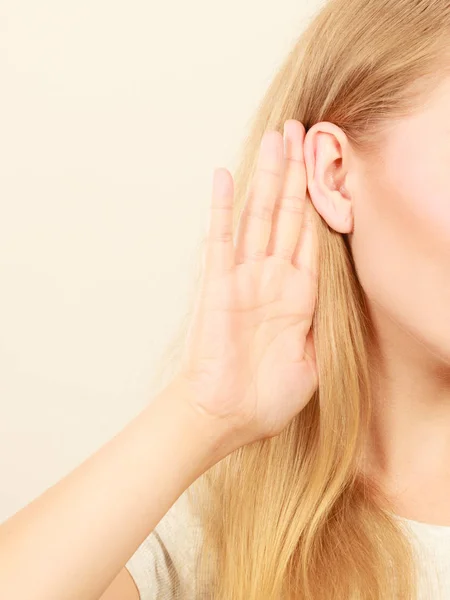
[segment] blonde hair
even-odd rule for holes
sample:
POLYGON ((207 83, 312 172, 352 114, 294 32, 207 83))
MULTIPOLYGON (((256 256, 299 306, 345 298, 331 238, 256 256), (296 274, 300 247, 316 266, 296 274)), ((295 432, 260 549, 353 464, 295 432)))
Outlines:
MULTIPOLYGON (((209 575, 209 597, 218 600, 276 600, 287 598, 302 600, 379 600, 416 598, 417 573, 413 549, 401 525, 391 516, 392 508, 378 483, 366 475, 361 467, 362 448, 367 438, 372 409, 368 343, 373 334, 363 291, 359 282, 346 236, 334 231, 314 212, 319 238, 320 265, 318 297, 313 326, 320 386, 307 406, 280 435, 240 448, 210 469, 188 489, 189 499, 202 524, 203 540, 198 567, 198 581, 209 575)), ((270 85, 253 121, 234 177, 235 187, 234 227, 235 231, 255 169, 261 138, 267 129, 282 131, 286 119, 298 119, 307 130, 317 122, 328 121, 343 129, 353 150, 369 161, 383 154, 383 140, 394 120, 415 112, 444 77, 444 71, 450 67, 445 51, 450 35, 450 3, 446 0, 330 0, 301 35, 270 85)), ((190 313, 172 348, 181 355, 190 313)))

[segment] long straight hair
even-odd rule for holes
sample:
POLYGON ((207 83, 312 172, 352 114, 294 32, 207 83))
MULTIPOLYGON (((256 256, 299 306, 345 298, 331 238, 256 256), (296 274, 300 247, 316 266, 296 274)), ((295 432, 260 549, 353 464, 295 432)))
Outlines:
MULTIPOLYGON (((203 541, 200 551, 197 576, 199 582, 209 582, 203 592, 209 600, 365 600, 416 599, 417 589, 417 566, 413 547, 402 525, 392 516, 393 510, 380 485, 362 469, 362 457, 372 413, 369 342, 373 333, 365 298, 352 257, 347 236, 334 231, 314 212, 319 238, 320 260, 318 298, 312 327, 317 357, 319 388, 309 403, 279 436, 257 442, 238 449, 207 471, 187 490, 191 505, 202 525, 203 541)), ((293 47, 266 92, 245 139, 235 177, 234 231, 236 230, 255 170, 262 136, 267 129, 282 131, 286 119, 298 119, 307 130, 317 122, 331 121, 344 131, 354 151, 368 161, 383 155, 383 140, 394 120, 416 112, 450 69, 447 49, 450 36, 450 3, 446 0, 331 0, 322 8, 293 47)), ((172 348, 172 356, 184 346, 190 313, 172 348)))

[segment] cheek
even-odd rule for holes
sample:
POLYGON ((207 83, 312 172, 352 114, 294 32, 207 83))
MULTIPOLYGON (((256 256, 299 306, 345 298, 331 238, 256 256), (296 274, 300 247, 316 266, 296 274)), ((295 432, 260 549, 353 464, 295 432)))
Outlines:
POLYGON ((354 230, 351 243, 357 272, 365 293, 394 321, 441 355, 450 356, 450 169, 446 171, 434 152, 424 153, 419 157, 411 144, 393 148, 384 155, 382 167, 364 172, 356 186, 356 200, 354 206, 354 230))
POLYGON ((408 144, 403 144, 400 148, 391 153, 383 176, 386 182, 385 188, 386 192, 392 199, 394 205, 386 208, 388 212, 394 212, 403 223, 411 228, 410 233, 416 237, 416 248, 428 254, 430 258, 441 260, 441 251, 450 244, 450 163, 439 147, 430 145, 427 149, 414 147, 408 148, 408 144))

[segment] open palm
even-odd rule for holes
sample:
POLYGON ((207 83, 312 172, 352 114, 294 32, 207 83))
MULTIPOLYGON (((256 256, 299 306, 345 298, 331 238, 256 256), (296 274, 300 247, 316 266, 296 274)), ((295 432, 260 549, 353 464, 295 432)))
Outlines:
POLYGON ((300 121, 286 121, 284 137, 277 131, 268 131, 263 137, 256 171, 249 196, 241 216, 235 241, 232 231, 234 193, 232 175, 225 169, 217 169, 215 173, 209 228, 201 281, 183 360, 183 376, 194 391, 196 407, 209 415, 228 420, 236 427, 247 431, 247 442, 279 434, 309 401, 318 384, 314 347, 310 330, 315 306, 317 289, 317 240, 313 224, 311 203, 306 199, 306 175, 303 152, 304 128, 300 121))

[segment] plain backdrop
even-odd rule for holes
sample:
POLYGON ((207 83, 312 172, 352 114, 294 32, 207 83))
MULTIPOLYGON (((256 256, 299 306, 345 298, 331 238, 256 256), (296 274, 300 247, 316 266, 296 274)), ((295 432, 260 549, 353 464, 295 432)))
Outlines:
POLYGON ((152 0, 79 0, 65 3, 58 0, 1 0, 0 11, 0 522, 10 516, 60 479, 122 429, 149 401, 149 383, 154 365, 186 310, 186 294, 195 271, 199 244, 205 234, 214 167, 226 167, 233 173, 235 158, 251 117, 284 57, 321 3, 317 0, 252 0, 156 2, 152 0))

